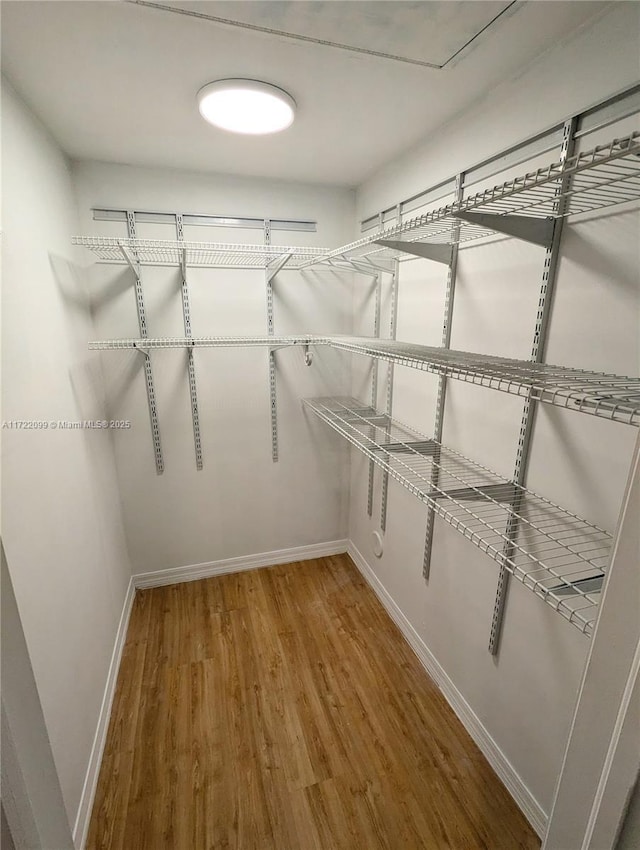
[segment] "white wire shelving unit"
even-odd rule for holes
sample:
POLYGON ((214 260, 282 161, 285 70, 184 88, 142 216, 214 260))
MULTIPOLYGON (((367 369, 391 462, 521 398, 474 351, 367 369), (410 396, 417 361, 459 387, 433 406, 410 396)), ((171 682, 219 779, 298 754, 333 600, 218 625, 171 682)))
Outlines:
POLYGON ((612 535, 547 500, 391 418, 386 414, 353 398, 317 398, 303 400, 304 406, 370 459, 468 539, 585 634, 592 633, 597 614, 601 588, 612 544, 612 535), (514 537, 508 536, 507 529, 515 520, 519 529, 514 537))
POLYGON ((179 266, 183 264, 191 268, 251 268, 266 269, 286 259, 286 268, 299 269, 308 262, 323 255, 326 251, 320 248, 224 243, 215 243, 173 240, 79 236, 72 239, 73 244, 85 247, 94 253, 100 262, 115 264, 129 263, 133 260, 144 266, 179 266))
MULTIPOLYGON (((288 346, 304 346, 306 365, 311 363, 310 348, 322 345, 384 361, 439 375, 438 409, 443 408, 448 377, 522 397, 525 401, 514 479, 508 480, 390 418, 393 378, 388 378, 386 414, 352 399, 308 399, 304 405, 384 470, 383 513, 386 517, 386 480, 392 476, 429 507, 429 519, 436 513, 495 560, 501 566, 489 651, 497 646, 507 578, 513 575, 586 634, 591 635, 597 614, 600 591, 612 543, 611 535, 524 488, 529 436, 528 417, 538 402, 640 427, 640 379, 547 364, 543 360, 545 329, 564 219, 640 200, 640 131, 574 155, 572 147, 577 118, 563 124, 562 160, 464 198, 464 171, 456 179, 458 201, 403 220, 401 204, 396 208, 394 226, 384 226, 384 212, 379 215, 379 227, 358 240, 335 249, 272 245, 269 222, 264 221, 264 245, 184 241, 183 216, 175 214, 178 240, 136 239, 135 213, 127 212, 128 238, 76 237, 72 242, 93 252, 99 263, 127 265, 133 270, 140 294, 142 266, 181 268, 184 291, 188 268, 251 269, 264 270, 267 299, 267 335, 257 336, 192 336, 185 317, 185 337, 149 338, 143 318, 140 338, 90 341, 90 350, 136 350, 144 355, 148 369, 156 350, 188 349, 191 366, 195 348, 264 348, 268 351, 273 460, 277 460, 275 352, 288 346), (398 261, 420 256, 448 265, 444 328, 450 328, 458 245, 504 233, 545 247, 545 258, 532 360, 518 360, 449 349, 446 333, 440 348, 371 337, 299 334, 276 337, 273 330, 273 282, 280 270, 345 269, 375 277, 379 293, 380 273, 391 273, 392 292, 397 284, 398 261)), ((157 414, 150 395, 150 416, 157 427, 157 414)), ((191 393, 196 434, 197 399, 191 393)), ((157 438, 156 465, 163 463, 157 438)), ((425 565, 430 557, 430 544, 425 543, 425 565)))
POLYGON ((640 379, 533 362, 367 337, 321 336, 303 334, 286 336, 190 337, 136 338, 93 341, 89 343, 90 350, 117 350, 134 349, 145 350, 216 347, 273 347, 299 345, 307 347, 321 345, 429 372, 591 415, 640 427, 640 379))
POLYGON ((640 427, 640 379, 582 370, 574 368, 447 349, 373 338, 334 336, 326 340, 332 347, 453 378, 496 390, 537 400, 545 403, 640 427))
POLYGON ((377 229, 367 236, 302 263, 302 268, 320 264, 335 265, 341 262, 360 261, 389 261, 408 258, 406 251, 378 245, 380 241, 398 241, 437 245, 457 243, 461 244, 503 232, 545 245, 550 244, 553 220, 558 217, 568 217, 640 199, 640 131, 634 133, 569 157, 564 163, 557 162, 390 227, 377 229))

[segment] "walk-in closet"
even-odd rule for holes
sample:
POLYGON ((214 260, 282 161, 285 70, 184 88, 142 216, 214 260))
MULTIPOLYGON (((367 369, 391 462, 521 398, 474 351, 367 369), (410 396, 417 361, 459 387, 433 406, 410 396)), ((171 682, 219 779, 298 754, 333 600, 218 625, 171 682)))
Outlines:
POLYGON ((2 848, 16 850, 634 850, 640 838, 640 3, 572 0, 216 1, 3 0, 2 24, 2 848))

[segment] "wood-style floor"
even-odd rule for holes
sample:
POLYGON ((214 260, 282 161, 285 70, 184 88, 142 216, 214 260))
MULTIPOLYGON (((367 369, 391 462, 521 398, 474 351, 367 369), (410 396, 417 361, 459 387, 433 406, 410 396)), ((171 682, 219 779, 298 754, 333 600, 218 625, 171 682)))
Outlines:
POLYGON ((349 558, 344 555, 142 591, 136 596, 123 658, 86 850, 466 850, 532 850, 541 844, 520 812, 349 558))

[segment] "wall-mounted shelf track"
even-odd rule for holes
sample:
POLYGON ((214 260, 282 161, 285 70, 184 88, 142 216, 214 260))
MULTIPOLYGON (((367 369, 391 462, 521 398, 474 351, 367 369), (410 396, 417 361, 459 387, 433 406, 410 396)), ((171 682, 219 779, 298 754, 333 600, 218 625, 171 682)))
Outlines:
POLYGON ((596 618, 601 587, 612 544, 612 535, 528 490, 513 483, 441 444, 395 421, 386 414, 352 398, 317 398, 304 400, 304 405, 450 524, 583 632, 591 635, 596 618), (509 540, 506 531, 511 518, 517 518, 518 533, 514 541, 509 540), (509 555, 505 557, 505 543, 509 543, 509 555), (439 474, 432 475, 436 466, 439 474))
POLYGON ((73 237, 73 244, 82 246, 90 250, 104 263, 122 264, 128 262, 127 256, 134 252, 140 265, 159 266, 182 266, 185 262, 188 267, 247 268, 267 269, 278 264, 280 268, 299 269, 309 261, 326 253, 324 249, 318 248, 226 243, 214 243, 187 241, 101 237, 79 237, 73 237))
POLYGON ((620 422, 640 426, 640 378, 632 378, 534 362, 418 345, 391 340, 381 340, 373 338, 332 336, 325 339, 332 347, 461 380, 516 395, 533 398, 542 402, 620 422))
MULTIPOLYGON (((412 252, 411 243, 459 244, 503 232, 544 246, 551 243, 553 218, 571 216, 640 199, 640 131, 627 136, 567 158, 565 162, 555 162, 537 170, 385 229, 379 229, 358 240, 303 263, 301 267, 338 261, 363 260, 387 261, 406 258, 412 252), (393 243, 381 247, 380 242, 393 243)), ((425 255, 417 248, 413 253, 425 255)))

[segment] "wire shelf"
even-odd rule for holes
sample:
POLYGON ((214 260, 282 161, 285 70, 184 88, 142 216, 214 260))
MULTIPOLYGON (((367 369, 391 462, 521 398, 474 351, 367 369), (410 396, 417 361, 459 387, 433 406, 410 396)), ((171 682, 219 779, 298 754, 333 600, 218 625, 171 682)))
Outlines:
POLYGON ((289 254, 289 259, 285 268, 296 269, 310 260, 326 253, 325 249, 318 248, 224 243, 207 243, 203 242, 101 237, 72 237, 73 244, 88 248, 104 263, 123 264, 127 262, 126 254, 143 265, 178 266, 185 259, 188 266, 194 267, 255 268, 265 269, 289 254))
POLYGON ((592 633, 598 611, 600 592, 612 545, 612 535, 534 493, 503 478, 473 461, 353 398, 317 398, 304 400, 304 405, 434 511, 448 523, 588 636, 592 633), (514 540, 509 539, 506 529, 516 521, 517 533, 514 540))
POLYGON ((169 349, 215 347, 273 347, 295 345, 308 345, 311 338, 307 336, 266 336, 244 337, 191 337, 137 338, 91 341, 88 345, 89 350, 119 350, 134 349, 143 351, 151 349, 169 349))
POLYGON ((379 359, 453 378, 489 388, 619 422, 640 426, 640 379, 582 370, 569 367, 538 363, 375 338, 302 334, 288 336, 196 337, 134 338, 91 341, 88 346, 90 350, 165 349, 207 347, 242 347, 308 345, 327 345, 333 348, 379 359))
POLYGON ((365 237, 329 252, 318 259, 307 260, 306 265, 363 259, 376 260, 407 259, 406 253, 389 248, 383 248, 375 244, 379 240, 403 239, 409 241, 441 244, 462 243, 496 234, 493 228, 463 221, 454 216, 459 212, 479 212, 505 216, 521 216, 539 218, 565 217, 621 204, 640 199, 640 131, 571 157, 564 163, 556 162, 519 177, 386 229, 379 229, 365 237), (459 226, 459 236, 455 237, 455 226, 459 226))
POLYGON ((512 394, 531 398, 549 404, 640 427, 640 379, 582 370, 573 368, 400 342, 393 340, 380 340, 376 338, 331 336, 324 340, 332 347, 461 380, 512 394))

